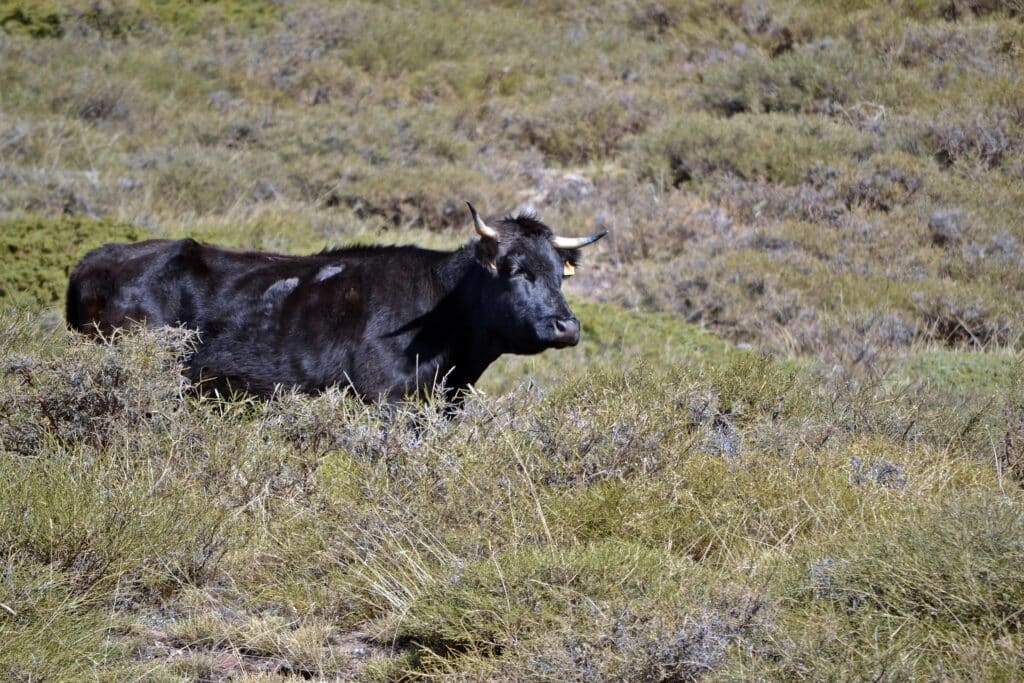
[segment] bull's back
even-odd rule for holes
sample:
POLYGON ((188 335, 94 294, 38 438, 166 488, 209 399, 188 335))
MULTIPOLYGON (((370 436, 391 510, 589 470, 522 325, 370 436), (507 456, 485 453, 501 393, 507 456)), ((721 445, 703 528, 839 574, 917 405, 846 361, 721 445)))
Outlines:
POLYGON ((301 258, 268 253, 239 251, 199 244, 191 239, 177 240, 152 240, 129 244, 109 244, 89 252, 72 270, 67 291, 66 317, 70 326, 81 331, 106 333, 113 329, 134 324, 161 325, 184 325, 212 337, 226 327, 249 318, 260 305, 258 294, 278 280, 289 277, 301 258))

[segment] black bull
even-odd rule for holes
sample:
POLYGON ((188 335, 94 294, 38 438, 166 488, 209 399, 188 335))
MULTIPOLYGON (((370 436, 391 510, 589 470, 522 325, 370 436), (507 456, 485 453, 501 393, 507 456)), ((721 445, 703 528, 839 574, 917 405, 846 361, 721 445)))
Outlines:
POLYGON ((130 324, 183 325, 199 332, 199 343, 186 361, 189 378, 202 385, 269 395, 281 387, 313 392, 335 385, 352 388, 365 399, 394 401, 414 393, 426 393, 442 382, 450 399, 458 396, 503 353, 530 354, 578 343, 580 327, 561 293, 561 280, 575 269, 579 248, 602 237, 605 232, 586 238, 561 238, 533 216, 522 215, 487 226, 470 206, 479 238, 451 253, 411 247, 355 247, 302 256, 231 250, 184 240, 153 240, 132 244, 109 244, 88 253, 72 270, 67 295, 67 322, 78 331, 104 333, 130 324))

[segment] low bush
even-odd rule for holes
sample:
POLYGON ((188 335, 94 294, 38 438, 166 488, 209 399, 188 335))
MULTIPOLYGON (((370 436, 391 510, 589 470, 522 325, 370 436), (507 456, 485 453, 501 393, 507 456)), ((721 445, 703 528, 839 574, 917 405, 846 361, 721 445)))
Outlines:
POLYGON ((144 237, 144 231, 137 226, 108 221, 98 221, 74 217, 52 220, 29 218, 5 221, 0 236, 0 301, 6 299, 8 303, 53 305, 63 300, 69 273, 74 263, 90 249, 111 241, 131 241, 144 237))
POLYGON ((741 113, 837 113, 847 106, 865 100, 886 105, 897 104, 900 93, 915 86, 902 81, 902 74, 889 68, 871 55, 853 49, 849 44, 826 38, 818 43, 799 47, 771 60, 756 58, 727 62, 708 70, 703 78, 703 98, 712 111, 729 116, 741 113))

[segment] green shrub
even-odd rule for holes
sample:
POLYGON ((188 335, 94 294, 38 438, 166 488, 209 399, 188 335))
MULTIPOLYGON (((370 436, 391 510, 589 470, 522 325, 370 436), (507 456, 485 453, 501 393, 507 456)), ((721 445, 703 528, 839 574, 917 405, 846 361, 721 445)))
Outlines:
POLYGON ((36 38, 59 38, 63 36, 64 32, 58 7, 41 3, 31 3, 6 1, 0 4, 0 28, 5 32, 15 34, 21 33, 36 38))
POLYGON ((586 98, 555 98, 546 103, 541 112, 514 119, 507 134, 523 144, 538 148, 553 164, 572 165, 591 163, 617 156, 626 146, 629 138, 643 130, 646 125, 645 114, 612 97, 597 92, 586 98))
POLYGON ((0 220, 0 299, 31 305, 51 305, 63 299, 70 269, 90 249, 111 241, 130 241, 142 238, 145 232, 139 227, 116 222, 67 217, 58 219, 44 219, 32 218, 0 220))
POLYGON ((844 43, 834 43, 801 47, 772 60, 762 58, 728 62, 711 69, 704 75, 703 96, 708 107, 717 113, 731 115, 742 113, 830 113, 845 106, 864 100, 895 106, 913 85, 902 83, 901 74, 889 68, 881 61, 844 43))
POLYGON ((194 2, 187 0, 160 1, 148 0, 123 0, 112 2, 91 2, 77 1, 55 4, 33 0, 4 0, 0 5, 0 29, 13 33, 24 33, 34 38, 61 38, 70 26, 84 26, 106 37, 121 38, 141 32, 154 25, 168 28, 188 34, 205 32, 210 26, 228 25, 238 29, 251 29, 267 25, 279 17, 279 6, 264 0, 230 0, 216 3, 194 2))
POLYGON ((466 648, 503 649, 518 641, 539 638, 547 631, 572 622, 577 610, 587 611, 588 602, 607 603, 621 595, 620 588, 627 587, 632 601, 653 602, 670 600, 693 584, 687 573, 691 564, 650 549, 618 541, 608 541, 563 549, 528 549, 500 554, 469 564, 456 575, 442 577, 436 585, 428 587, 411 602, 402 620, 396 624, 396 635, 451 649, 466 648))
POLYGON ((983 632, 1019 630, 1024 623, 1020 607, 1024 600, 1024 515, 1019 502, 967 499, 946 504, 935 510, 929 508, 925 517, 886 529, 837 561, 831 576, 830 597, 856 609, 876 609, 893 615, 946 622, 948 626, 983 632))
POLYGON ((754 116, 741 114, 725 120, 703 114, 696 113, 674 120, 668 125, 643 136, 639 144, 640 154, 635 162, 641 174, 651 178, 664 178, 676 187, 689 182, 706 182, 716 174, 730 174, 749 180, 761 179, 787 185, 798 184, 815 165, 847 164, 849 159, 865 156, 871 152, 872 141, 847 127, 818 117, 777 114, 754 116))
POLYGON ((86 678, 95 673, 94 662, 110 654, 105 631, 110 618, 97 608, 96 594, 74 590, 74 577, 69 577, 69 572, 47 562, 31 560, 17 553, 15 547, 3 547, 0 551, 6 569, 0 583, 0 609, 4 610, 0 620, 0 635, 5 645, 0 651, 0 676, 8 680, 35 678, 86 678))

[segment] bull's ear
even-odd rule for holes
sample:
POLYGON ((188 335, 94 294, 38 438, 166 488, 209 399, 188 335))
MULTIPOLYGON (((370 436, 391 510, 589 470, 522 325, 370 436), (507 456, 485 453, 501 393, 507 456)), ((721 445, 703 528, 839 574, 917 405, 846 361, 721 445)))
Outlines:
POLYGON ((567 278, 573 276, 577 268, 580 264, 582 253, 577 249, 558 249, 559 256, 563 262, 563 278, 567 278))
POLYGON ((496 261, 498 254, 499 247, 497 242, 491 239, 483 238, 477 241, 475 249, 475 256, 478 262, 483 266, 493 271, 497 271, 496 261))

